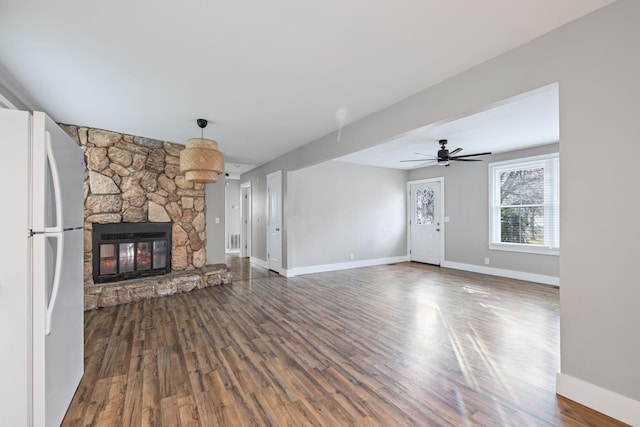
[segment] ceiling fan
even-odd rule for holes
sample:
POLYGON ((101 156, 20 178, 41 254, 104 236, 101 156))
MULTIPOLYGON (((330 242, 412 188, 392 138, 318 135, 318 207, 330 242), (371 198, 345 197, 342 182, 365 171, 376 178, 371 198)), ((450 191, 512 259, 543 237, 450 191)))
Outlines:
POLYGON ((491 152, 487 152, 463 155, 456 156, 454 155, 462 151, 462 148, 457 148, 450 152, 446 147, 447 141, 446 139, 439 140, 440 148, 436 157, 431 156, 420 153, 414 153, 418 155, 425 156, 425 159, 400 160, 400 162, 421 162, 426 163, 435 162, 439 165, 448 167, 450 165, 450 161, 464 161, 468 162, 477 161, 483 161, 480 159, 474 159, 470 157, 474 157, 493 154, 491 152))

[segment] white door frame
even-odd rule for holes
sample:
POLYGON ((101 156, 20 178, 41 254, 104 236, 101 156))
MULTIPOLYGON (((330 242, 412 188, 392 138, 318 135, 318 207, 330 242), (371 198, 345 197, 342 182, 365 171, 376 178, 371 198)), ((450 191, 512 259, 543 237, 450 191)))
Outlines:
POLYGON ((240 187, 241 197, 241 240, 240 257, 251 257, 252 224, 251 205, 251 181, 242 183, 240 187), (247 198, 243 197, 245 190, 247 198), (244 226, 246 221, 246 227, 244 226), (246 218, 245 215, 245 210, 246 212, 246 218))
POLYGON ((441 257, 440 266, 445 262, 445 234, 446 230, 445 223, 445 195, 444 191, 445 187, 445 180, 444 175, 440 177, 417 180, 407 182, 407 186, 406 190, 407 200, 407 256, 411 259, 410 253, 411 247, 411 223, 410 225, 411 217, 411 198, 410 193, 411 185, 429 183, 440 183, 440 211, 439 215, 440 223, 440 247, 441 257))
POLYGON ((270 262, 271 246, 270 242, 271 238, 271 220, 270 216, 269 203, 270 193, 269 181, 271 177, 280 177, 280 197, 279 201, 280 207, 280 222, 281 220, 280 229, 280 245, 281 249, 280 258, 280 266, 277 270, 273 270, 282 275, 283 262, 282 261, 282 239, 283 231, 282 233, 283 223, 282 225, 283 220, 282 216, 283 210, 283 205, 282 198, 283 200, 282 187, 282 170, 278 170, 267 175, 266 179, 267 191, 266 209, 267 211, 267 236, 267 268, 271 269, 270 262))

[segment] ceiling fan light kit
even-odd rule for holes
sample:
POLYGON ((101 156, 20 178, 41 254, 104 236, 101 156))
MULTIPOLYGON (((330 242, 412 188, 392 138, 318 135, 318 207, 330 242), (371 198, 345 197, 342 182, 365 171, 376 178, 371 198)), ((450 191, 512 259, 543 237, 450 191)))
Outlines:
MULTIPOLYGON (((186 180, 195 183, 213 183, 217 182, 219 174, 224 173, 224 158, 222 153, 218 149, 218 142, 201 137, 187 140, 185 149, 180 152, 180 172, 184 174, 186 180)), ((201 130, 201 135, 208 122, 204 119, 198 119, 197 123, 201 130)))

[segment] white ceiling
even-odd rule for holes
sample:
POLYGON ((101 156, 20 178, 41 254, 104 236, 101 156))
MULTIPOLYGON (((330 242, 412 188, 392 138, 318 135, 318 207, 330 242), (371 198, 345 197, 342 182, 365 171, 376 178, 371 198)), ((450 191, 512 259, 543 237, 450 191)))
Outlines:
POLYGON ((336 159, 344 162, 405 170, 427 166, 438 165, 427 158, 436 158, 439 147, 438 140, 448 139, 447 148, 451 151, 459 147, 464 149, 457 155, 462 155, 485 152, 499 153, 533 146, 559 142, 559 104, 557 83, 498 103, 476 113, 459 119, 423 127, 399 136, 376 146, 336 159), (425 158, 425 162, 400 162, 404 160, 425 158))
POLYGON ((2 0, 0 7, 0 64, 57 121, 106 129, 180 143, 200 134, 194 119, 201 117, 211 121, 204 135, 217 140, 229 163, 261 164, 335 130, 341 122, 350 123, 614 1, 610 0, 396 0, 327 0, 312 2, 293 0, 181 0, 48 1, 43 0, 2 0))

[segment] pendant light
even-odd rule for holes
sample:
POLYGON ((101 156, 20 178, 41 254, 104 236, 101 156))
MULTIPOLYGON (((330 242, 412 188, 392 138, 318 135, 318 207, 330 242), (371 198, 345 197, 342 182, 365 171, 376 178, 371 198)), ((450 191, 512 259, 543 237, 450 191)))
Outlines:
POLYGON ((222 154, 218 149, 218 143, 212 140, 203 138, 203 131, 209 122, 204 119, 197 119, 197 123, 201 130, 201 138, 195 138, 189 139, 186 143, 186 148, 180 152, 180 172, 184 174, 186 180, 195 183, 215 183, 218 179, 218 175, 224 172, 224 159, 222 154))

